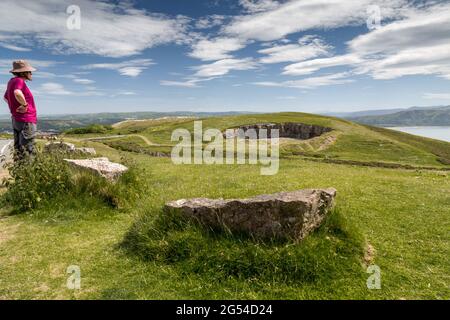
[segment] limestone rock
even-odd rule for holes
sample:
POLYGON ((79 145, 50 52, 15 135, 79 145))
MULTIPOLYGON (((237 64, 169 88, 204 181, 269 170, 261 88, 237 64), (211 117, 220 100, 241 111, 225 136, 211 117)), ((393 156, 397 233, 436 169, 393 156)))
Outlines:
POLYGON ((217 228, 224 228, 233 232, 243 232, 248 233, 258 238, 285 238, 301 240, 320 225, 333 205, 336 191, 333 187, 328 189, 309 189, 258 196, 246 199, 228 199, 230 200, 199 198, 178 200, 167 203, 164 208, 166 213, 179 213, 208 227, 217 228))
POLYGON ((122 174, 129 169, 125 166, 118 163, 110 162, 108 158, 102 157, 103 158, 81 159, 65 159, 63 160, 69 163, 75 167, 89 170, 98 174, 102 176, 111 181, 117 180, 122 174))
POLYGON ((96 150, 94 148, 84 147, 79 147, 81 148, 76 148, 76 150, 74 150, 83 154, 92 155, 96 155, 96 150))
POLYGON ((77 148, 76 148, 74 144, 60 141, 61 142, 49 142, 45 144, 44 150, 47 152, 61 152, 78 154, 91 155, 96 155, 96 152, 94 148, 83 147, 77 148))
POLYGON ((253 128, 256 132, 258 138, 260 138, 260 130, 263 129, 267 130, 267 138, 271 138, 271 129, 279 129, 279 138, 292 138, 296 139, 305 140, 313 138, 321 135, 328 132, 333 130, 329 128, 316 125, 312 125, 300 123, 282 123, 278 124, 270 123, 264 123, 260 124, 255 124, 242 126, 238 128, 230 129, 230 131, 225 131, 224 136, 226 138, 233 138, 239 136, 239 129, 246 131, 253 128))
POLYGON ((74 144, 69 143, 65 142, 49 142, 45 144, 44 150, 47 152, 53 152, 57 151, 62 152, 75 152, 76 149, 74 144))

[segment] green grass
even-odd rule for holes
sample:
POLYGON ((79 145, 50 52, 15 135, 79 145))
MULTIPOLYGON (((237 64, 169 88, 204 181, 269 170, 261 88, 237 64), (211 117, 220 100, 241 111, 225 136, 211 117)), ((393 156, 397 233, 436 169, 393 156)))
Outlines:
MULTIPOLYGON (((116 150, 98 142, 87 142, 87 146, 94 146, 100 154, 118 162, 125 155, 135 161, 140 179, 148 183, 138 188, 139 197, 132 206, 116 209, 95 196, 63 197, 26 214, 9 215, 9 208, 2 208, 0 219, 0 299, 55 298, 74 299, 289 299, 449 299, 450 219, 450 180, 448 174, 441 171, 388 169, 329 164, 305 161, 300 157, 281 160, 279 174, 261 177, 258 166, 244 165, 175 165, 168 159, 116 150), (274 192, 327 187, 334 187, 338 190, 336 214, 320 229, 299 245, 284 243, 258 243, 245 238, 208 233, 194 225, 184 224, 180 230, 161 220, 162 208, 166 201, 189 197, 240 198, 274 192), (382 275, 382 290, 369 290, 366 286, 367 275, 362 262, 364 244, 370 244, 376 251, 371 263, 379 265, 382 275), (66 288, 68 265, 80 265, 83 289, 74 291, 66 288)), ((370 129, 341 121, 311 117, 314 121, 333 122, 344 134, 345 127, 354 127, 362 132, 370 129)), ((372 136, 389 141, 396 141, 384 133, 374 132, 372 136)), ((416 145, 410 152, 427 152, 416 145)), ((368 151, 369 147, 363 146, 355 154, 368 151)), ((403 140, 399 145, 411 146, 403 140)), ((157 137, 149 134, 150 139, 157 137)))
POLYGON ((343 215, 336 211, 331 213, 320 229, 301 243, 295 243, 291 241, 255 240, 244 234, 232 234, 218 230, 209 230, 177 215, 162 213, 154 217, 145 216, 134 224, 130 231, 125 237, 122 247, 145 260, 175 266, 180 274, 194 274, 203 278, 205 282, 213 281, 220 282, 233 278, 247 282, 273 283, 297 285, 303 283, 325 282, 334 276, 350 271, 360 276, 364 273, 361 264, 364 254, 364 239, 356 230, 351 228, 343 215))

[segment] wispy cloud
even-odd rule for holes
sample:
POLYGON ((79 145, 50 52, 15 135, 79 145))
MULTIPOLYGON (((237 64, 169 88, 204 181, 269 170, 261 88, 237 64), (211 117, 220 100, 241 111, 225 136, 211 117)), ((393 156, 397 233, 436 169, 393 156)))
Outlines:
POLYGON ((345 84, 355 81, 347 77, 351 76, 347 72, 340 73, 335 74, 306 78, 297 80, 293 80, 278 82, 253 82, 252 84, 260 86, 273 87, 283 87, 303 89, 311 89, 323 86, 336 85, 345 84))
POLYGON ((311 74, 321 69, 326 68, 338 66, 344 66, 346 65, 355 66, 363 61, 358 55, 354 54, 347 54, 345 55, 335 56, 327 58, 314 59, 288 65, 283 68, 282 74, 287 75, 295 76, 311 74))
POLYGON ((49 82, 41 85, 37 90, 38 95, 54 95, 61 96, 61 95, 65 96, 69 95, 73 95, 73 92, 70 91, 65 89, 65 88, 62 84, 49 82))
POLYGON ((247 70, 256 69, 257 63, 251 58, 245 58, 241 59, 225 59, 219 60, 209 64, 206 64, 194 67, 193 68, 196 72, 193 77, 213 77, 222 76, 227 74, 233 70, 247 70))
POLYGON ((227 17, 223 15, 219 15, 216 14, 212 15, 199 18, 195 23, 195 27, 198 29, 207 29, 222 25, 224 21, 227 17))
POLYGON ((280 6, 280 2, 275 0, 239 0, 239 3, 244 9, 247 13, 257 13, 272 10, 277 8, 280 6))
POLYGON ((213 39, 203 39, 197 42, 192 45, 192 50, 189 54, 189 56, 198 59, 205 61, 210 61, 224 59, 233 57, 228 53, 241 49, 245 47, 245 43, 241 40, 237 38, 220 37, 213 39))
POLYGON ((124 76, 132 77, 136 77, 138 76, 151 65, 156 64, 150 59, 136 59, 117 63, 102 63, 86 65, 80 68, 87 70, 98 69, 102 69, 115 70, 120 74, 124 76))
POLYGON ((137 95, 137 93, 133 91, 127 91, 121 90, 123 91, 119 91, 111 95, 111 97, 116 98, 114 97, 123 96, 132 96, 137 95))
POLYGON ((31 49, 23 47, 20 47, 12 44, 2 43, 0 41, 0 47, 1 47, 14 51, 23 52, 27 52, 31 51, 31 49))
POLYGON ((429 75, 434 74, 450 79, 450 3, 430 6, 424 9, 412 11, 407 18, 386 25, 377 30, 357 37, 348 43, 352 53, 366 58, 366 62, 358 68, 360 73, 369 73, 376 79, 391 79, 409 75, 429 75))
POLYGON ((261 58, 260 63, 271 63, 290 62, 301 61, 321 56, 330 55, 331 46, 326 44, 323 40, 315 36, 308 35, 300 38, 297 44, 277 45, 257 51, 267 56, 261 58))
POLYGON ((249 14, 236 17, 231 23, 224 28, 224 32, 238 37, 244 39, 251 39, 263 41, 270 41, 284 38, 287 35, 298 32, 315 29, 328 29, 357 24, 364 24, 367 18, 367 7, 372 4, 378 5, 383 8, 383 16, 385 19, 394 18, 399 18, 407 1, 397 0, 360 0, 356 1, 340 0, 317 0, 313 1, 305 0, 293 0, 282 3, 275 1, 241 1, 241 5, 247 3, 247 8, 264 9, 262 13, 258 10, 248 10, 253 14, 249 14))
POLYGON ((187 88, 196 88, 201 87, 199 83, 212 80, 218 78, 216 77, 209 77, 207 78, 186 78, 182 81, 161 80, 160 83, 161 85, 166 86, 184 87, 187 88))
POLYGON ((51 96, 68 96, 83 97, 98 96, 102 96, 107 95, 103 91, 91 86, 92 87, 86 87, 81 91, 74 91, 66 89, 64 85, 60 83, 49 82, 41 84, 34 92, 38 96, 46 97, 51 96))
POLYGON ((95 81, 93 80, 80 78, 76 78, 72 80, 74 81, 74 82, 79 84, 88 85, 95 83, 95 81))

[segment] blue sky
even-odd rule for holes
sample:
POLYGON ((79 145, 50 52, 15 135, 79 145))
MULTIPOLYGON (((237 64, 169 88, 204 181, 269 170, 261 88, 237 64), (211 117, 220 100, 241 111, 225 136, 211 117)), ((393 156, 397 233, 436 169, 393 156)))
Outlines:
MULTIPOLYGON (((417 106, 450 105, 450 4, 446 1, 368 0, 349 1, 345 0, 222 0, 218 1, 184 0, 119 1, 62 0, 21 1, 1 0, 0 8, 0 89, 4 91, 12 59, 29 59, 38 70, 29 86, 34 93, 40 114, 136 111, 272 111, 335 112, 417 106), (67 28, 67 22, 77 22, 78 15, 66 9, 75 4, 80 10, 80 29, 67 28)), ((8 110, 4 104, 0 114, 6 114, 8 110)))

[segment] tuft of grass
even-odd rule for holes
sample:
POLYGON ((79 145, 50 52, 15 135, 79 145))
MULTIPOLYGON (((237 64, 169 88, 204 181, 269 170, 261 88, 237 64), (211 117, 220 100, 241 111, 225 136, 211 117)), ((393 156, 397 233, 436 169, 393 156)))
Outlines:
POLYGON ((94 133, 103 134, 109 132, 113 130, 113 126, 109 125, 92 124, 90 125, 85 127, 69 129, 64 132, 66 134, 87 134, 94 133))
POLYGON ((28 157, 8 165, 8 167, 11 177, 2 181, 2 183, 8 190, 3 194, 1 200, 3 204, 9 205, 13 208, 15 212, 24 212, 36 208, 45 202, 49 201, 57 195, 66 193, 73 187, 68 166, 63 160, 62 154, 58 153, 44 154, 38 153, 33 157, 28 157))
POLYGON ((127 233, 121 245, 122 248, 144 260, 177 267, 182 274, 192 274, 221 281, 233 278, 248 281, 264 281, 286 283, 301 283, 334 278, 338 274, 351 273, 355 275, 363 273, 361 262, 364 254, 364 238, 358 230, 346 220, 338 210, 333 210, 319 229, 300 243, 290 241, 272 240, 268 241, 256 240, 242 234, 238 235, 207 229, 178 215, 161 213, 154 219, 143 216, 127 233))
POLYGON ((85 199, 86 203, 90 203, 94 199, 114 209, 121 209, 129 207, 140 197, 144 182, 140 177, 142 169, 138 171, 135 164, 125 159, 124 160, 129 169, 116 182, 112 182, 91 172, 70 167, 63 159, 71 156, 62 152, 42 153, 38 152, 34 157, 22 160, 9 165, 10 178, 4 180, 3 184, 7 189, 0 199, 1 205, 12 207, 12 213, 23 213, 32 211, 36 209, 58 207, 62 204, 71 203, 70 199, 85 199))

